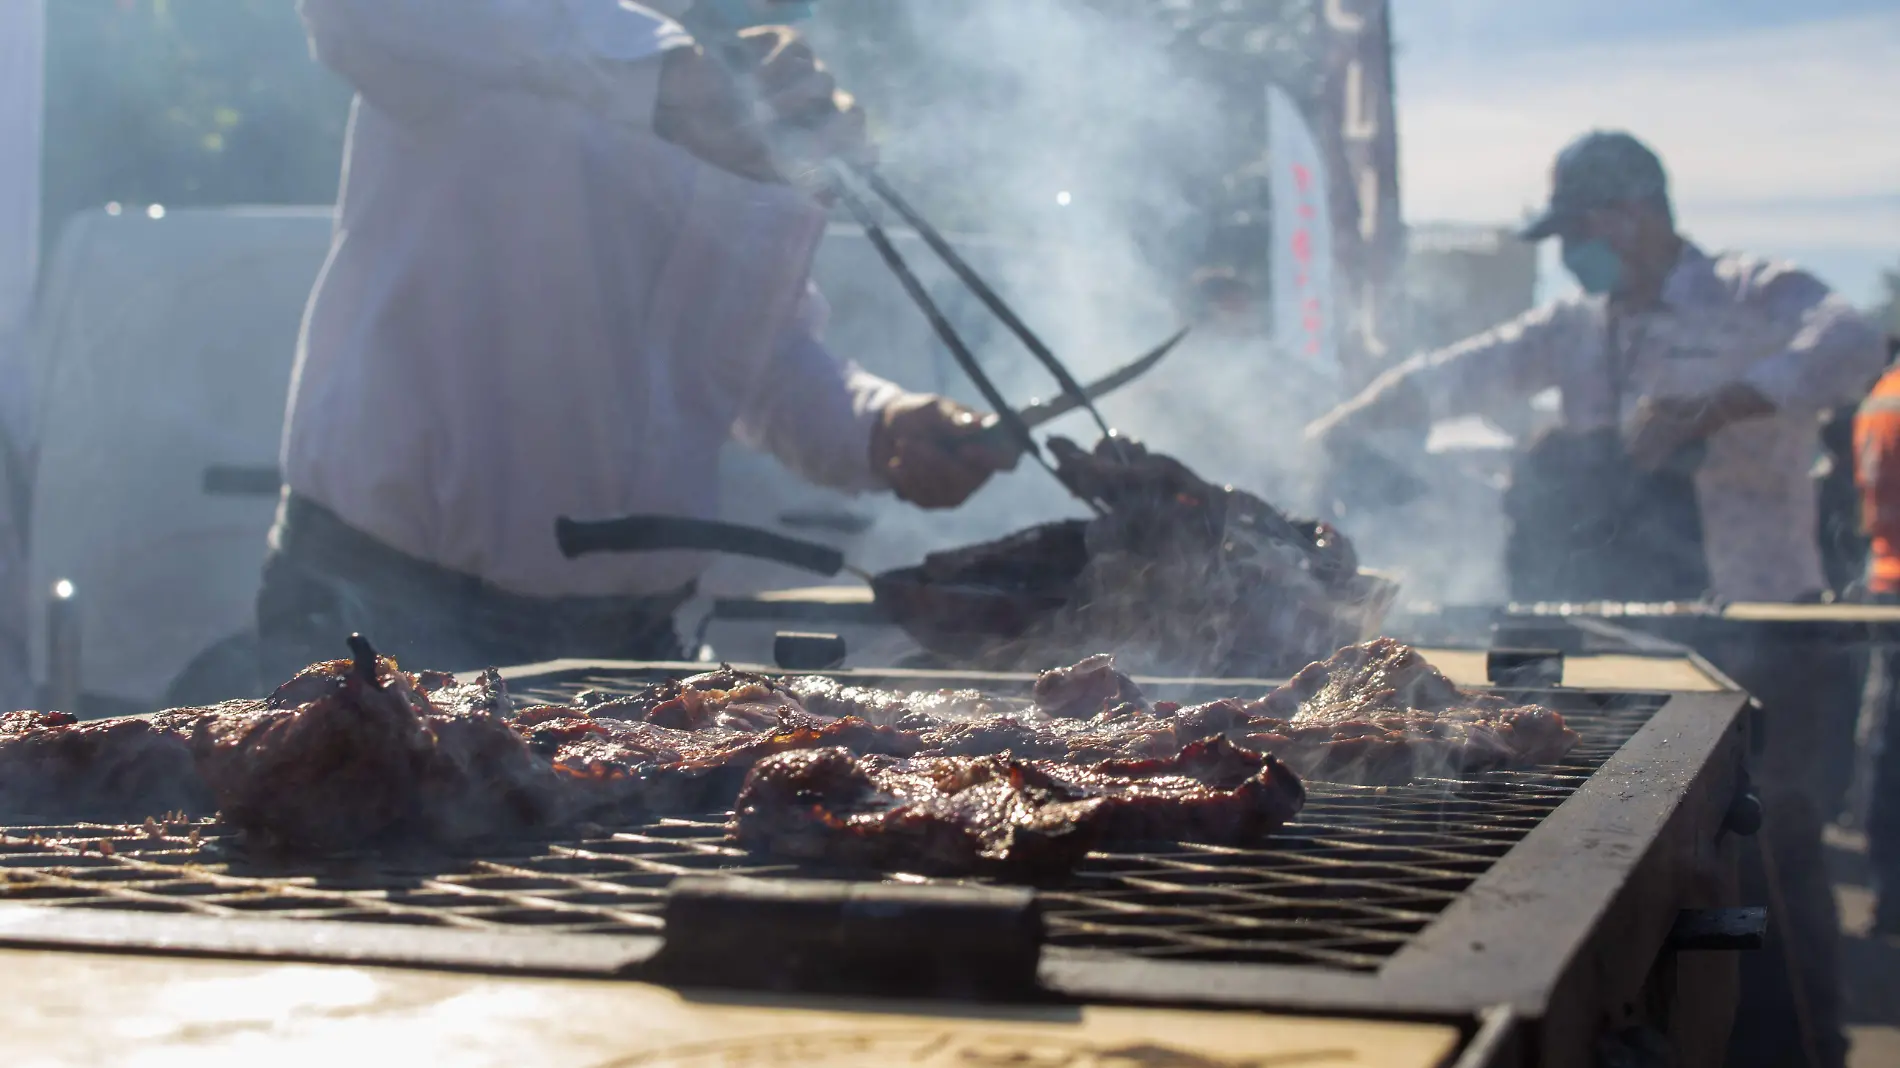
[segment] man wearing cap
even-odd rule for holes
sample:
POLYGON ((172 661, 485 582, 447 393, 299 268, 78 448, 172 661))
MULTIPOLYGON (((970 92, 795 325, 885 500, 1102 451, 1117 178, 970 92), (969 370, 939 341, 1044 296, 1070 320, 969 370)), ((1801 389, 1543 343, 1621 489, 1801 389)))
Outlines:
POLYGON ((1560 239, 1563 260, 1585 293, 1536 309, 1477 337, 1410 359, 1308 429, 1311 440, 1338 443, 1395 423, 1419 424, 1511 406, 1554 386, 1561 390, 1562 420, 1573 429, 1617 428, 1637 466, 1657 467, 1690 442, 1708 443, 1695 478, 1711 585, 1727 600, 1789 601, 1812 597, 1825 588, 1816 530, 1816 502, 1810 475, 1817 446, 1816 413, 1859 398, 1884 365, 1880 334, 1845 300, 1791 264, 1731 252, 1707 253, 1676 232, 1664 169, 1655 154, 1626 132, 1593 132, 1570 144, 1555 161, 1551 206, 1523 233, 1526 240, 1560 239))
MULTIPOLYGON (((1550 207, 1522 234, 1527 240, 1560 239, 1563 262, 1585 291, 1442 350, 1418 355, 1383 375, 1354 398, 1308 428, 1309 439, 1338 451, 1397 426, 1418 433, 1435 421, 1515 406, 1549 388, 1561 390, 1561 432, 1606 439, 1625 480, 1676 470, 1705 571, 1698 581, 1729 601, 1792 601, 1815 598, 1825 590, 1812 469, 1819 447, 1817 414, 1857 400, 1884 366, 1882 337, 1849 303, 1793 265, 1734 252, 1706 253, 1676 231, 1664 167, 1653 152, 1628 133, 1598 131, 1575 140, 1555 160, 1550 207)), ((1768 817, 1762 836, 1776 885, 1754 888, 1786 903, 1770 933, 1778 941, 1744 967, 1793 958, 1798 973, 1778 998, 1749 983, 1759 1002, 1745 998, 1735 1051, 1752 1063, 1840 1064, 1842 1055, 1833 967, 1834 907, 1821 865, 1820 830, 1830 810, 1816 755, 1829 725, 1820 713, 1795 722, 1835 680, 1795 678, 1742 679, 1789 730, 1779 731, 1758 772, 1768 817)), ((1765 981, 1772 987, 1792 978, 1784 972, 1765 981)))

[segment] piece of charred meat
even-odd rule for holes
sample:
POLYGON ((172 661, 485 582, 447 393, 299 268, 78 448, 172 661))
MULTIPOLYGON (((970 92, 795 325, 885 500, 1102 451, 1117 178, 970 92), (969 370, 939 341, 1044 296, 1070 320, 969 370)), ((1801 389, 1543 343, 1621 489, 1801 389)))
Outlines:
MULTIPOLYGON (((1124 438, 1105 438, 1090 451, 1058 437, 1049 446, 1063 481, 1101 507, 1101 515, 1080 525, 1079 558, 1065 566, 1064 598, 1030 626, 1012 631, 975 657, 974 666, 1021 670, 1076 658, 1089 650, 1109 650, 1136 670, 1159 674, 1283 676, 1359 637, 1367 619, 1378 615, 1391 591, 1386 585, 1360 576, 1358 557, 1344 534, 1322 522, 1293 520, 1257 496, 1207 481, 1179 461, 1124 438)), ((995 558, 1017 548, 1007 539, 982 548, 995 558)))
POLYGON ((1147 711, 1146 701, 1133 681, 1116 669, 1113 656, 1098 654, 1083 659, 1073 666, 1048 670, 1039 674, 1033 689, 1036 708, 1049 716, 1068 719, 1089 718, 1116 710, 1147 711))
POLYGON ((945 875, 996 873, 1019 877, 1050 877, 1071 871, 1091 849, 1118 842, 1175 839, 1223 843, 1251 842, 1273 831, 1299 811, 1305 794, 1296 777, 1272 758, 1240 750, 1217 738, 1194 744, 1170 759, 1078 766, 997 757, 897 759, 857 756, 845 749, 823 749, 776 756, 758 765, 747 779, 728 829, 729 838, 746 849, 845 867, 945 875))
POLYGON ((682 730, 696 730, 710 727, 758 730, 773 729, 785 712, 802 710, 797 698, 786 689, 782 681, 769 676, 737 671, 727 666, 718 670, 680 680, 661 683, 632 696, 592 702, 587 709, 593 717, 639 721, 682 730))
POLYGON ((1248 727, 1256 739, 1308 776, 1350 782, 1384 782, 1422 775, 1460 773, 1552 763, 1563 758, 1579 739, 1559 713, 1536 705, 1516 706, 1498 696, 1463 691, 1428 663, 1418 651, 1388 637, 1343 649, 1327 660, 1310 665, 1248 711, 1260 717, 1248 727))
POLYGON ((1006 701, 972 690, 947 690, 904 692, 847 684, 828 676, 798 676, 784 680, 785 688, 797 699, 802 710, 822 719, 856 718, 877 726, 927 725, 959 721, 977 721, 1015 709, 1021 703, 1006 701))
POLYGON ((120 719, 81 723, 66 713, 14 712, 0 718, 0 809, 11 821, 52 822, 133 820, 175 811, 208 815, 216 806, 210 791, 196 773, 191 738, 200 719, 248 713, 257 703, 240 702, 217 709, 172 711, 149 719, 120 719))
POLYGON ((260 848, 289 853, 329 853, 402 842, 451 847, 474 839, 517 834, 551 825, 561 817, 560 784, 548 762, 537 758, 497 710, 507 706, 498 678, 490 674, 473 687, 457 687, 445 676, 428 678, 433 695, 360 638, 352 638, 353 658, 313 666, 282 686, 254 713, 213 719, 195 740, 200 775, 215 796, 224 819, 260 848))
MULTIPOLYGON (((1035 849, 1058 855, 1067 839, 1037 844, 1055 804, 1109 798, 1114 814, 1091 814, 1093 832, 1119 837, 1148 810, 1134 801, 1157 796, 1166 819, 1152 832, 1227 841, 1231 807, 1201 823, 1199 802, 1214 795, 1175 789, 1174 778, 1217 791, 1254 790, 1228 771, 1255 767, 1233 753, 1269 753, 1308 779, 1374 784, 1560 760, 1577 738, 1554 711, 1461 691, 1406 646, 1383 640, 1341 650, 1258 701, 1222 700, 1185 708, 1147 700, 1109 656, 1092 657, 1041 675, 1028 699, 1001 699, 958 690, 908 694, 847 685, 822 677, 780 678, 722 670, 620 696, 522 708, 492 671, 468 683, 437 673, 407 674, 359 643, 355 659, 314 665, 264 699, 84 724, 57 712, 0 715, 0 817, 12 820, 135 822, 175 810, 201 816, 217 810, 254 846, 284 854, 320 854, 385 846, 453 849, 482 839, 553 832, 579 821, 726 810, 755 769, 821 750, 886 761, 904 761, 989 776, 917 812, 962 812, 977 802, 1016 805, 994 830, 1022 827, 1025 868, 1044 866, 1035 849)), ((919 832, 936 852, 1010 866, 1011 848, 931 814, 938 824, 919 832)), ((896 849, 903 836, 885 835, 873 849, 896 849)))
MULTIPOLYGON (((1195 740, 1217 735, 1244 747, 1274 754, 1307 779, 1366 785, 1390 785, 1417 778, 1550 764, 1563 758, 1579 739, 1557 712, 1535 705, 1515 706, 1499 697, 1460 690, 1412 649, 1388 638, 1342 649, 1328 660, 1313 664, 1264 699, 1248 702, 1229 698, 1184 708, 1163 704, 1150 708, 1121 694, 1091 717, 1067 719, 1033 713, 993 717, 973 723, 943 723, 924 735, 924 755, 990 756, 1003 754, 1075 764, 1160 758, 1180 752, 1195 740)), ((1077 668, 1099 671, 1095 657, 1077 668)))
POLYGON ((806 713, 787 713, 772 729, 758 732, 719 727, 687 732, 650 723, 578 717, 542 721, 524 730, 530 748, 544 756, 571 790, 586 798, 585 807, 596 810, 610 807, 635 808, 648 813, 694 813, 728 808, 754 765, 777 754, 828 747, 845 747, 857 753, 908 756, 919 751, 920 732, 870 724, 854 717, 825 721, 806 713))

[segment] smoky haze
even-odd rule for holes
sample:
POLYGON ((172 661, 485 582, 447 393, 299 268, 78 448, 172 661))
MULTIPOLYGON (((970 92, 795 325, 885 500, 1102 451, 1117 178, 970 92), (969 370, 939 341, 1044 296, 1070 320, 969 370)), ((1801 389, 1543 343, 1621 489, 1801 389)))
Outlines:
MULTIPOLYGON (((1189 319, 1188 283, 1198 268, 1241 265, 1262 308, 1270 305, 1266 281, 1267 233, 1233 226, 1235 191, 1269 174, 1265 132, 1231 108, 1232 91, 1183 58, 1173 28, 1156 16, 1157 5, 1083 0, 996 0, 866 5, 839 0, 825 6, 811 36, 846 88, 859 92, 871 114, 886 172, 959 242, 1025 318, 1085 381, 1130 361, 1189 319)), ((1341 400, 1338 385, 1319 379, 1275 351, 1269 332, 1234 332, 1204 325, 1153 373, 1100 405, 1112 426, 1182 460, 1207 479, 1250 490, 1291 511, 1311 515, 1319 498, 1301 442, 1303 425, 1341 400)), ((1081 511, 1044 473, 1027 463, 955 513, 924 515, 898 505, 883 506, 861 562, 872 568, 909 563, 925 552, 1003 534, 1039 520, 1081 511)), ((1431 535, 1431 547, 1350 525, 1347 532, 1365 541, 1370 564, 1404 571, 1409 593, 1457 600, 1492 593, 1495 559, 1473 560, 1469 525, 1445 514, 1436 496, 1377 522, 1431 535)), ((932 363, 907 364, 897 350, 916 345, 922 321, 892 286, 884 300, 839 307, 853 338, 840 349, 913 387, 942 387, 972 403, 981 400, 940 351, 932 363)), ((1005 393, 1017 403, 1051 395, 1055 386, 1022 347, 948 282, 939 296, 1005 393)), ((1317 6, 1292 1, 1258 31, 1296 42, 1317 6)), ((1048 428, 1089 445, 1097 435, 1085 416, 1075 414, 1048 428)), ((1468 484, 1443 502, 1483 512, 1468 484)), ((1250 211, 1263 217, 1266 198, 1256 197, 1250 211)))

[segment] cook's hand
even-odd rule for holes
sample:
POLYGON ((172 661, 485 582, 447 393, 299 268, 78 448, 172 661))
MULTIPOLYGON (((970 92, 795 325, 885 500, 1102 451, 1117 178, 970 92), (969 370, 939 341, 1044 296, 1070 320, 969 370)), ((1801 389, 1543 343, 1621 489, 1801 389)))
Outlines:
POLYGON ((1016 450, 995 444, 993 435, 987 433, 990 423, 981 414, 937 395, 902 398, 885 409, 873 430, 869 453, 874 470, 880 471, 899 498, 925 509, 949 509, 963 504, 996 473, 1013 469, 1020 456, 1016 450))
POLYGON ((1775 405, 1747 384, 1735 383, 1707 396, 1690 398, 1670 397, 1645 397, 1639 400, 1624 429, 1625 444, 1632 461, 1643 470, 1655 470, 1664 464, 1684 446, 1706 438, 1735 423, 1772 413, 1775 405))
POLYGON ((665 56, 654 119, 655 132, 706 162, 751 180, 776 184, 785 181, 775 166, 765 127, 754 118, 753 109, 729 71, 697 46, 672 49, 665 56))
POLYGON ((776 135, 783 148, 795 154, 803 164, 815 166, 829 157, 865 165, 875 164, 875 152, 870 143, 865 113, 853 96, 838 87, 835 79, 798 31, 779 25, 744 30, 739 36, 754 66, 759 89, 779 123, 776 135))

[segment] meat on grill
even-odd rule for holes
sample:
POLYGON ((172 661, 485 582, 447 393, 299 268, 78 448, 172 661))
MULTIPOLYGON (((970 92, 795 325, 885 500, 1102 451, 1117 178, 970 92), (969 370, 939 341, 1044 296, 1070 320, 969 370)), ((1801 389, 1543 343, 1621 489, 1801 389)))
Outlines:
POLYGON ((1339 781, 1380 782, 1433 773, 1460 773, 1552 763, 1566 755, 1579 739, 1560 714, 1537 705, 1514 706, 1500 697, 1461 690, 1408 645, 1384 638, 1341 650, 1328 660, 1310 665, 1248 711, 1260 717, 1249 725, 1250 736, 1310 777, 1339 781))
POLYGON ((1360 576, 1355 550, 1340 532, 1324 523, 1292 519, 1255 495, 1209 482, 1180 462, 1125 438, 1109 437, 1088 450, 1059 437, 1048 442, 1060 476, 1079 496, 1100 503, 1102 514, 943 556, 964 563, 964 572, 952 575, 926 561, 926 569, 939 584, 982 585, 985 575, 1006 574, 1009 557, 1028 555, 1042 563, 1059 547, 1074 555, 1049 570, 1059 581, 1036 592, 1053 603, 1033 621, 977 651, 945 650, 976 667, 1019 670, 1076 659, 1088 652, 1111 651, 1125 664, 1150 673, 1259 676, 1287 674, 1359 637, 1390 595, 1389 586, 1360 576))
POLYGON ((950 875, 996 873, 1028 878, 1068 872, 1093 848, 1116 842, 1157 839, 1234 843, 1253 841, 1286 823, 1303 806, 1304 790, 1293 774, 1271 757, 1249 752, 1218 738, 1196 743, 1171 758, 1083 767, 998 757, 894 760, 833 748, 778 755, 757 765, 747 779, 728 827, 729 839, 751 850, 854 868, 950 875))
MULTIPOLYGON (((1556 712, 1460 691, 1407 647, 1384 640, 1342 650, 1260 701, 1223 700, 1186 708, 1148 700, 1105 656, 1043 674, 1029 699, 995 698, 962 690, 905 695, 816 677, 783 679, 723 669, 619 698, 584 696, 565 706, 516 707, 493 672, 468 685, 436 673, 407 674, 361 645, 354 660, 315 664, 265 699, 84 724, 60 713, 13 713, 0 718, 0 812, 11 818, 132 822, 171 811, 217 811, 255 843, 290 852, 328 852, 396 842, 454 846, 481 838, 534 832, 622 812, 705 812, 728 808, 755 767, 822 750, 875 760, 865 767, 987 768, 985 782, 1031 783, 1007 795, 1039 814, 1073 811, 1048 805, 1106 798, 1089 825, 1119 836, 1144 808, 1134 797, 1168 797, 1153 832, 1225 840, 1235 808, 1215 805, 1213 822, 1200 822, 1199 793, 1170 795, 1159 783, 1182 776, 1215 790, 1244 789, 1207 761, 1230 751, 1269 753, 1305 777, 1378 784, 1443 770, 1463 772, 1556 761, 1577 739, 1556 712)), ((1033 830, 1043 814, 1017 821, 1033 830)))
POLYGON ((492 673, 465 687, 442 675, 410 676, 354 637, 354 660, 328 662, 305 670, 252 711, 210 717, 194 737, 198 772, 216 799, 224 820, 260 846, 289 852, 326 854, 396 840, 449 846, 484 837, 517 834, 555 823, 562 814, 558 779, 502 717, 509 705, 500 678, 492 673))
POLYGON ((81 723, 64 713, 14 712, 0 719, 0 809, 16 822, 22 819, 51 822, 135 820, 172 811, 209 812, 215 805, 209 790, 195 772, 191 729, 200 718, 219 716, 220 710, 166 712, 150 719, 123 719, 81 723))
POLYGON ((730 804, 753 765, 779 753, 843 746, 857 753, 908 756, 919 750, 917 734, 851 717, 827 721, 789 708, 771 729, 753 732, 719 726, 690 732, 655 724, 596 717, 545 720, 525 730, 529 747, 549 760, 580 808, 635 807, 651 813, 682 813, 722 810, 730 804))
POLYGON ((1249 748, 1273 753, 1305 778, 1364 785, 1392 784, 1423 775, 1459 774, 1551 763, 1562 758, 1579 739, 1558 713, 1538 706, 1515 706, 1496 696, 1462 691, 1409 647, 1387 638, 1342 649, 1331 658, 1310 666, 1260 701, 1219 700, 1194 707, 1146 706, 1138 695, 1119 690, 1088 720, 1031 715, 997 716, 976 722, 944 724, 925 734, 925 755, 989 756, 1003 754, 1080 764, 1106 760, 1135 760, 1170 755, 1197 740, 1217 735, 1249 748))

